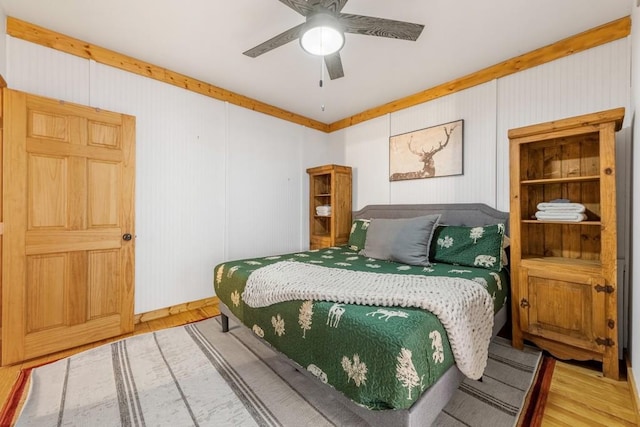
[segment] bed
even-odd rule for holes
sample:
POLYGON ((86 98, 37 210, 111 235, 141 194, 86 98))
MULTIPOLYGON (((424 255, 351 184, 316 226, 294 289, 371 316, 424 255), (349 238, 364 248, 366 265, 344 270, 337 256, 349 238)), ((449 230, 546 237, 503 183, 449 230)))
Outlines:
MULTIPOLYGON (((369 229, 363 240, 353 231, 349 244, 316 250, 230 261, 217 265, 214 271, 214 289, 220 300, 223 330, 227 331, 229 318, 249 328, 256 337, 270 345, 307 376, 327 385, 328 393, 333 393, 352 411, 372 425, 430 425, 465 377, 480 379, 487 359, 481 348, 483 342, 496 334, 507 320, 508 272, 504 267, 503 236, 508 234, 508 215, 483 204, 440 204, 435 205, 371 205, 353 213, 354 227, 365 224, 369 229), (376 253, 375 239, 388 240, 389 230, 396 230, 399 223, 429 228, 428 262, 393 255, 392 260, 370 257, 376 253), (492 255, 463 252, 447 252, 449 240, 459 240, 457 233, 470 233, 473 244, 491 240, 492 255), (451 309, 455 316, 425 300, 449 299, 451 292, 466 294, 462 309, 451 309), (381 296, 379 289, 405 289, 381 296), (499 236, 499 249, 494 247, 499 236), (428 292, 428 299, 419 292, 428 292), (479 340, 471 335, 483 335, 479 340)), ((424 239, 421 234, 413 232, 405 237, 407 241, 424 239)))

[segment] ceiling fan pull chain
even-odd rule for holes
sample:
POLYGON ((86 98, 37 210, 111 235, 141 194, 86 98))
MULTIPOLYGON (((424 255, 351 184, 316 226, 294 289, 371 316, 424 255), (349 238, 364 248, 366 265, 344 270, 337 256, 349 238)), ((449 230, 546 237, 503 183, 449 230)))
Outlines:
MULTIPOLYGON (((321 95, 322 101, 324 101, 324 83, 323 85, 324 77, 324 57, 321 57, 320 63, 321 67, 321 78, 319 84, 319 85, 321 89, 321 95)), ((321 111, 325 111, 325 107, 324 102, 321 103, 321 111)))

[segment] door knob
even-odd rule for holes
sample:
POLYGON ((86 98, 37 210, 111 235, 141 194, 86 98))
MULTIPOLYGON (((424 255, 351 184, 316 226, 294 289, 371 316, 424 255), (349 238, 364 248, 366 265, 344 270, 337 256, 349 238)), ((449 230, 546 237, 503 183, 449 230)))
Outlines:
POLYGON ((128 233, 127 233, 122 236, 123 240, 128 241, 130 241, 132 239, 132 235, 128 233))

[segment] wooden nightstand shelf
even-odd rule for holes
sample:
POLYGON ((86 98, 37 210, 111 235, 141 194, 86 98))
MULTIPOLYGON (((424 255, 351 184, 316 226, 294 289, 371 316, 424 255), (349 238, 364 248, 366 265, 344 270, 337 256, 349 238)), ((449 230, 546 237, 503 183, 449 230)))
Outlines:
POLYGON ((335 165, 326 165, 307 169, 310 179, 309 193, 310 197, 309 203, 310 249, 314 249, 348 243, 351 226, 352 194, 352 171, 351 167, 335 165), (330 215, 318 215, 315 209, 319 206, 328 206, 332 209, 330 215))
POLYGON ((511 193, 510 206, 513 336, 513 347, 522 348, 525 338, 562 359, 595 360, 602 361, 604 376, 619 379, 618 343, 616 197, 615 132, 620 130, 624 115, 624 108, 611 110, 510 130, 510 174, 511 193), (587 219, 581 222, 543 221, 535 219, 538 204, 561 198, 585 205, 587 219))

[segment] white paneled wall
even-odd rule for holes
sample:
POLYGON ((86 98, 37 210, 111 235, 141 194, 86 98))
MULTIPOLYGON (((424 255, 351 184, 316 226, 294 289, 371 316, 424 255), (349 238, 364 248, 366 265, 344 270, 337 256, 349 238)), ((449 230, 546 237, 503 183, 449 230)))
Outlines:
POLYGON ((6 36, 7 50, 7 68, 6 79, 9 88, 32 93, 43 96, 85 105, 89 105, 89 93, 90 69, 88 61, 75 56, 18 39, 6 36))
POLYGON ((144 312, 174 304, 170 301, 192 301, 211 296, 211 262, 223 259, 224 246, 225 136, 225 104, 185 90, 92 62, 91 105, 136 116, 136 312, 144 312))
MULTIPOLYGON (((628 39, 622 39, 475 87, 342 130, 331 135, 332 141, 343 145, 347 164, 357 167, 358 178, 354 187, 354 205, 360 208, 369 203, 447 203, 482 202, 504 211, 509 211, 509 188, 508 129, 541 122, 618 107, 630 107, 630 48, 628 39), (388 182, 388 137, 448 122, 464 118, 464 172, 462 176, 442 177, 392 182, 388 182)), ((627 114, 624 126, 629 126, 631 116, 627 114)))
POLYGON ((630 63, 630 41, 623 39, 442 98, 353 126, 330 135, 204 97, 187 91, 6 36, 6 79, 10 88, 135 115, 137 119, 136 247, 136 314, 213 295, 211 280, 213 265, 227 259, 298 250, 308 247, 307 212, 308 186, 306 168, 330 162, 353 166, 354 210, 369 204, 406 203, 482 202, 508 211, 509 176, 507 132, 509 128, 621 106, 629 107, 630 63), (464 119, 464 175, 389 183, 389 136, 464 119))
POLYGON ((389 204, 388 158, 389 116, 384 116, 342 130, 331 135, 333 144, 344 144, 344 150, 345 164, 352 167, 352 179, 353 209, 358 210, 369 204, 389 204))
MULTIPOLYGON (((509 211, 509 149, 508 130, 517 127, 620 107, 627 108, 623 129, 617 136, 618 163, 617 167, 618 191, 619 278, 621 294, 627 296, 634 294, 627 288, 630 266, 628 262, 630 242, 628 236, 632 226, 629 212, 631 204, 631 125, 634 113, 631 108, 631 40, 625 38, 475 87, 339 131, 331 135, 332 142, 343 145, 347 164, 356 165, 358 178, 354 181, 354 204, 358 210, 369 203, 450 203, 481 202, 505 211, 509 211), (449 122, 464 119, 464 174, 460 176, 442 177, 392 182, 388 182, 388 140, 390 136, 449 122)), ((624 318, 621 341, 627 344, 627 336, 635 332, 627 327, 629 320, 625 301, 621 297, 619 310, 624 318)), ((638 306, 637 299, 631 310, 638 306)))
POLYGON ((133 115, 136 119, 136 276, 135 313, 141 313, 213 296, 212 272, 215 265, 228 259, 308 249, 307 210, 308 187, 306 168, 329 162, 336 158, 326 134, 255 112, 237 107, 169 85, 7 36, 7 81, 10 88, 35 94, 133 115))
POLYGON ((306 173, 302 166, 302 151, 304 147, 304 127, 295 124, 274 119, 268 116, 235 106, 229 105, 229 112, 228 185, 227 189, 228 223, 228 257, 232 259, 245 258, 272 253, 292 252, 300 249, 300 232, 302 220, 300 213, 300 205, 307 202, 301 195, 301 180, 306 178, 306 173))
MULTIPOLYGON (((479 202, 494 206, 496 194, 495 177, 495 130, 496 114, 495 91, 496 83, 493 81, 488 83, 395 113, 391 114, 390 136, 406 133, 412 131, 458 120, 464 120, 463 151, 463 175, 390 182, 390 203, 434 203, 479 202)), ((438 159, 436 153, 434 159, 437 169, 438 159)))
MULTIPOLYGON (((508 157, 509 153, 507 131, 512 128, 619 107, 630 107, 630 54, 629 39, 625 38, 524 71, 503 78, 498 81, 498 114, 497 131, 498 163, 498 209, 508 210, 509 206, 508 188, 509 172, 508 157)), ((630 125, 630 114, 625 116, 625 127, 630 125)))
MULTIPOLYGON (((0 37, 0 75, 5 76, 7 75, 7 37, 0 37)), ((0 5, 0 34, 6 34, 6 15, 4 11, 0 5)))
MULTIPOLYGON (((630 334, 629 351, 632 367, 629 374, 635 381, 636 401, 640 400, 639 388, 640 382, 640 225, 636 224, 632 229, 632 258, 630 263, 632 283, 630 297, 629 336, 630 334)), ((632 73, 632 105, 630 113, 632 126, 632 136, 637 146, 632 150, 633 156, 632 164, 640 168, 640 148, 638 144, 640 140, 640 124, 638 120, 638 113, 640 109, 640 62, 640 27, 634 24, 631 31, 632 57, 632 69, 636 71, 632 73)), ((631 210, 637 219, 640 212, 640 171, 634 171, 632 179, 633 195, 632 200, 633 206, 631 210)), ((633 1, 632 12, 632 23, 640 22, 640 5, 633 1)))

